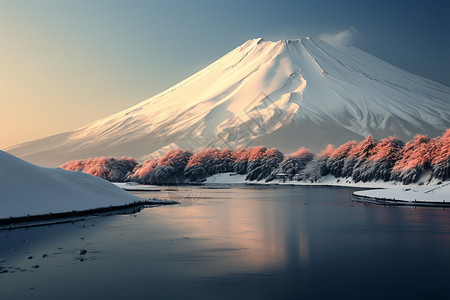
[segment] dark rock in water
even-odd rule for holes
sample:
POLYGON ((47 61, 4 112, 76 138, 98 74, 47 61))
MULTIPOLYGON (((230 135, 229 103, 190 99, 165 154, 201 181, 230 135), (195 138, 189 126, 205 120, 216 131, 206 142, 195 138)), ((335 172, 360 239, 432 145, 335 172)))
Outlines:
POLYGON ((47 254, 43 254, 42 257, 45 258, 49 256, 47 254))
POLYGON ((28 259, 33 259, 33 256, 29 256, 28 259))
POLYGON ((83 249, 82 249, 79 254, 81 255, 85 255, 87 252, 87 250, 83 249))
POLYGON ((34 268, 36 269, 41 267, 39 265, 35 265, 31 267, 34 268))

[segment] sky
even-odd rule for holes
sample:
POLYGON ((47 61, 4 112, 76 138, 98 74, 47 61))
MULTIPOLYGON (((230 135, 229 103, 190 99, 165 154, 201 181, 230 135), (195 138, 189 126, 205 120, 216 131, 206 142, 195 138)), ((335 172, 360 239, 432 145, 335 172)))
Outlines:
POLYGON ((311 36, 358 48, 410 72, 450 86, 450 1, 379 0, 353 1, 349 0, 283 1, 229 0, 225 1, 183 0, 147 1, 80 0, 76 1, 56 0, 27 1, 21 0, 0 0, 0 150, 20 143, 79 128, 93 121, 125 109, 161 92, 205 67, 249 39, 261 37, 273 41, 311 36))

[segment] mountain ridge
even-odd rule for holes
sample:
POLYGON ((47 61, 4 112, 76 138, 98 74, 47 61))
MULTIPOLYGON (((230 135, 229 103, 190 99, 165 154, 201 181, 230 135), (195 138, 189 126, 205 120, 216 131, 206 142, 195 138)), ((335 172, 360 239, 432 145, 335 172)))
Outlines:
POLYGON ((351 139, 359 140, 370 134, 377 138, 394 135, 406 141, 416 134, 439 135, 448 127, 450 88, 444 85, 406 72, 356 48, 333 46, 321 40, 306 38, 273 42, 259 38, 247 41, 203 69, 170 88, 125 110, 91 123, 79 129, 11 147, 6 150, 22 158, 46 165, 64 162, 68 160, 105 155, 119 156, 128 155, 143 159, 156 155, 165 149, 179 148, 193 150, 205 147, 233 147, 255 145, 275 146, 286 152, 291 152, 302 146, 317 151, 329 143, 338 144, 351 139))

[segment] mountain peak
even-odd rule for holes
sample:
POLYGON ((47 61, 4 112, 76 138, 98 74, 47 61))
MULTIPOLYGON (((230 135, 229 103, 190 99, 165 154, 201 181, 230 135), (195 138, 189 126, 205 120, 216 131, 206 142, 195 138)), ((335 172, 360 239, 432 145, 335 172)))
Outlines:
POLYGON ((34 162, 49 165, 70 160, 99 156, 133 156, 138 159, 152 153, 160 153, 167 149, 180 148, 194 151, 202 147, 236 148, 240 146, 261 145, 278 147, 282 152, 292 152, 303 146, 318 151, 330 143, 339 144, 352 139, 359 140, 370 134, 378 139, 393 135, 406 140, 420 133, 438 137, 449 124, 449 108, 450 88, 440 84, 404 71, 355 48, 341 47, 337 48, 320 40, 306 38, 283 40, 273 42, 258 38, 246 42, 202 70, 169 89, 128 109, 90 124, 77 130, 9 148, 13 154, 34 162))
POLYGON ((294 44, 299 43, 306 40, 311 40, 312 38, 308 36, 307 37, 303 37, 297 38, 287 39, 273 40, 262 38, 257 38, 248 40, 245 44, 247 43, 252 44, 252 43, 259 44, 264 42, 271 43, 278 43, 278 44, 282 43, 287 44, 294 44))

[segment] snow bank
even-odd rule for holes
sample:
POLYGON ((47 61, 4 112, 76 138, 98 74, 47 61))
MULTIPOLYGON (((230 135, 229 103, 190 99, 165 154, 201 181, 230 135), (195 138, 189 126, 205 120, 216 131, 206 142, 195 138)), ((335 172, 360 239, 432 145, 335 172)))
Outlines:
POLYGON ((206 178, 206 181, 203 182, 206 184, 244 184, 247 182, 245 181, 246 175, 242 175, 234 173, 219 173, 221 174, 216 174, 212 176, 206 178))
POLYGON ((159 186, 155 185, 150 185, 140 184, 137 182, 124 182, 126 183, 120 182, 113 182, 113 184, 127 191, 160 191, 159 186))
MULTIPOLYGON (((260 185, 287 185, 310 186, 327 186, 350 187, 382 188, 392 186, 398 185, 401 183, 391 182, 376 181, 364 182, 360 182, 356 183, 352 180, 347 178, 337 178, 331 175, 327 175, 322 177, 315 182, 304 181, 290 180, 285 181, 276 179, 269 182, 265 182, 265 180, 257 181, 250 181, 246 180, 246 175, 241 175, 234 173, 220 173, 206 178, 206 180, 202 183, 207 184, 237 184, 260 185)), ((406 187, 403 184, 402 187, 406 187)))
POLYGON ((122 206, 145 201, 141 198, 133 195, 100 178, 81 172, 68 171, 57 168, 44 168, 31 164, 5 152, 0 150, 0 219, 13 217, 17 218, 27 216, 43 215, 76 211, 82 211, 114 206, 122 206))
POLYGON ((381 203, 385 202, 389 204, 393 201, 400 202, 407 202, 402 204, 416 205, 425 204, 446 204, 450 205, 450 183, 445 183, 441 185, 425 186, 392 187, 382 189, 354 192, 353 195, 357 197, 363 197, 363 199, 378 201, 381 203))
POLYGON ((365 188, 371 188, 369 190, 354 192, 353 195, 361 198, 365 201, 370 201, 383 204, 431 205, 450 205, 450 182, 447 181, 439 185, 432 181, 429 185, 404 185, 400 183, 391 181, 389 182, 380 181, 360 182, 354 182, 353 180, 344 178, 337 178, 331 175, 324 176, 316 182, 296 181, 289 181, 275 180, 270 182, 260 181, 245 181, 246 175, 240 175, 233 173, 223 173, 211 176, 206 179, 205 184, 237 184, 260 185, 284 185, 307 186, 329 186, 342 187, 365 188))
MULTIPOLYGON (((381 180, 364 182, 356 182, 349 178, 337 178, 332 175, 326 175, 314 182, 306 181, 288 180, 284 181, 281 179, 276 179, 267 183, 265 180, 257 181, 250 181, 246 180, 246 175, 241 175, 234 173, 220 173, 206 178, 203 184, 232 184, 265 185, 285 185, 308 186, 330 186, 343 187, 366 188, 381 188, 385 189, 393 187, 397 187, 400 189, 415 187, 421 187, 418 185, 404 185, 400 182, 390 181, 385 182, 381 180)), ((425 188, 432 189, 442 185, 437 185, 438 180, 433 180, 428 185, 424 185, 425 188)), ((449 181, 445 181, 442 186, 446 185, 449 181)))

